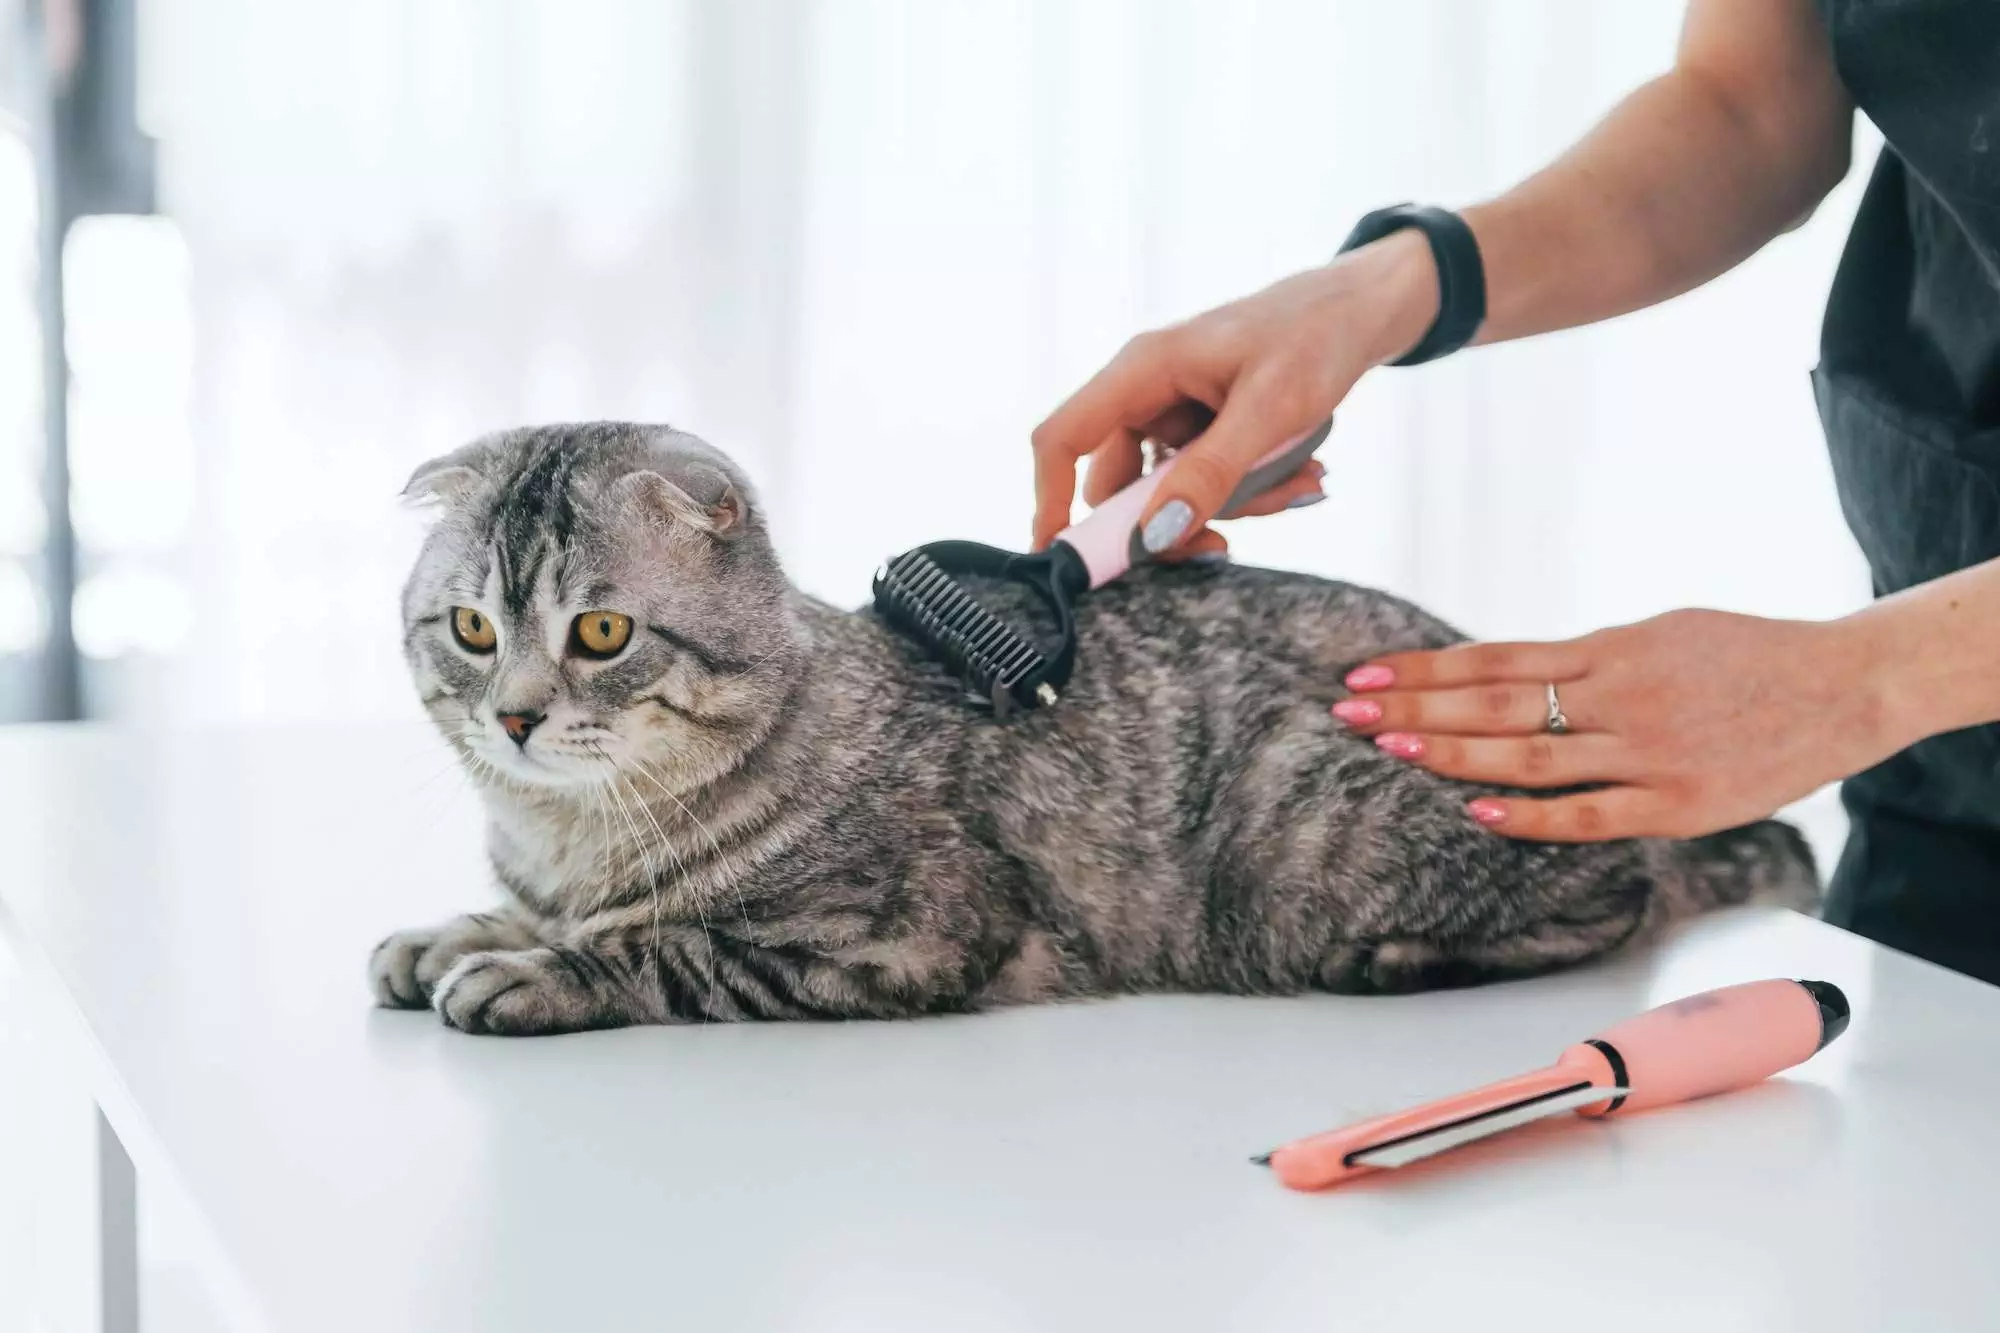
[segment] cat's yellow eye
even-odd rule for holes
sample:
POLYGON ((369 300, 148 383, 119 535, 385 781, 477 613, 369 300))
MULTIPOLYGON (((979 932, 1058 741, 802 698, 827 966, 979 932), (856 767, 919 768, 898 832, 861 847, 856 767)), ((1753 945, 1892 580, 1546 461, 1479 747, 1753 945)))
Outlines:
POLYGON ((571 640, 573 649, 583 656, 602 659, 614 656, 624 648, 630 639, 633 623, 630 617, 613 611, 596 610, 582 613, 573 622, 571 640))
POLYGON ((474 654, 487 654, 494 651, 497 643, 497 633, 490 619, 480 612, 471 608, 457 607, 452 610, 450 621, 453 635, 461 647, 474 654))

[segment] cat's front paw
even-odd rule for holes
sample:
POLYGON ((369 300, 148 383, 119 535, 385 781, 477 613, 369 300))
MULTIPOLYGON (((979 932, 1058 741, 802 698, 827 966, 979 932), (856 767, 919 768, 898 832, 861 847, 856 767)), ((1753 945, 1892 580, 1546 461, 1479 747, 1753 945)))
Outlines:
POLYGON ((434 966, 426 967, 425 963, 437 949, 441 933, 435 929, 395 933, 377 945, 369 960, 369 979, 378 1006, 389 1008, 420 1008, 428 1006, 431 989, 442 972, 434 966), (429 975, 420 979, 419 968, 429 975))
POLYGON ((527 943, 526 933, 495 917, 467 914, 435 928, 398 932, 378 943, 369 960, 369 981, 378 1005, 388 1008, 428 1008, 437 985, 454 964, 469 953, 527 943))
POLYGON ((438 983, 431 1002, 446 1024, 466 1033, 504 1035, 543 1035, 619 1025, 623 1022, 610 998, 586 983, 574 961, 567 961, 554 950, 545 947, 524 950, 476 953, 461 958, 438 983))

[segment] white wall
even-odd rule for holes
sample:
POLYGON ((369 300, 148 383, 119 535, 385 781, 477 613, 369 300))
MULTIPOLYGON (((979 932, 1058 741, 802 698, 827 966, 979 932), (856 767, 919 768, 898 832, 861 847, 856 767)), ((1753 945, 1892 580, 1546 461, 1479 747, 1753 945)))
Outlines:
MULTIPOLYGON (((858 603, 881 556, 940 534, 1019 542, 1029 513, 1028 428, 1134 330, 1217 303, 1327 255, 1360 211, 1397 198, 1469 201, 1533 169, 1672 55, 1677 2, 1337 0, 888 3, 403 3, 271 6, 253 0, 156 0, 148 9, 146 103, 174 224, 149 230, 118 222, 83 239, 82 370, 78 505, 111 584, 89 638, 105 653, 132 637, 173 650, 129 662, 135 710, 210 717, 409 715, 395 650, 394 594, 414 533, 391 499, 411 466, 485 428, 534 420, 627 415, 690 425, 746 459, 764 482, 792 573, 814 592, 858 603)), ((1328 451, 1333 503, 1241 530, 1241 556, 1390 585, 1485 635, 1563 634, 1689 602, 1806 616, 1840 612, 1866 592, 1834 502, 1807 388, 1819 309, 1852 201, 1851 188, 1808 227, 1697 297, 1608 326, 1377 377, 1358 391, 1328 451)))

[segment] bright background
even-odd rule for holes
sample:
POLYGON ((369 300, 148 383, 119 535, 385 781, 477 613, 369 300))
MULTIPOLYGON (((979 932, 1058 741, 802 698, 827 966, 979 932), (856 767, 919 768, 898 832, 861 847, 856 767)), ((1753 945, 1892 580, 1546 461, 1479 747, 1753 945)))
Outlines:
MULTIPOLYGON (((495 426, 618 416, 680 424, 733 452, 759 479, 792 577, 815 594, 858 605, 882 556, 936 536, 1022 542, 1030 510, 1029 428, 1136 330, 1196 312, 1326 258, 1361 212, 1389 201, 1471 202, 1537 168, 1673 55, 1677 0, 953 0, 907 0, 139 0, 139 116, 158 144, 159 217, 90 217, 68 235, 72 516, 83 568, 73 605, 88 710, 147 723, 415 717, 397 651, 395 595, 418 533, 394 497, 414 465, 495 426)), ((1564 635, 1690 603, 1814 618, 1860 605, 1866 577, 1839 518, 1808 387, 1821 304, 1875 138, 1864 126, 1856 173, 1810 224, 1699 294, 1614 324, 1374 376, 1355 393, 1327 450, 1329 503, 1233 531, 1238 558, 1369 582, 1413 597, 1481 636, 1564 635)), ((26 127, 0 116, 0 716, 29 713, 23 670, 47 632, 35 280, 36 187, 26 127)), ((1824 797, 1807 811, 1824 849, 1841 833, 1824 797)), ((0 0, 0 42, 16 39, 21 0, 0 0)))
MULTIPOLYGON (((617 416, 684 425, 736 454, 760 480, 791 575, 812 593, 858 605, 882 556, 940 535, 1019 543, 1030 511, 1029 428, 1135 331, 1196 312, 1326 258, 1358 214, 1389 200, 1473 201, 1534 170, 1673 55, 1676 0, 1402 0, 991 0, 950 4, 688 0, 139 0, 138 120, 157 143, 161 217, 87 217, 68 235, 72 517, 83 555, 74 613, 89 711, 150 721, 415 717, 396 646, 396 592, 418 532, 393 497, 414 465, 495 426, 617 416)), ((1806 226, 1699 294, 1612 324, 1374 376, 1355 392, 1326 451, 1332 502, 1232 533, 1240 558, 1378 584, 1425 603, 1480 637, 1565 635, 1691 603, 1794 617, 1838 615, 1866 598, 1865 573, 1840 520, 1807 383, 1822 302, 1864 169, 1806 226)), ((34 651, 48 612, 32 559, 47 525, 37 499, 32 163, 22 135, 0 132, 0 402, 0 715, 7 714, 7 658, 34 651)))
MULTIPOLYGON (((792 575, 814 593, 858 604, 881 556, 940 534, 1020 542, 1029 510, 1028 429, 1134 331, 1200 310, 1327 257, 1359 212, 1394 199, 1472 201, 1533 170, 1672 55, 1679 5, 1559 0, 950 3, 441 0, 154 0, 141 6, 141 125, 158 139, 162 218, 88 218, 69 236, 73 515, 88 567, 75 612, 98 711, 240 720, 411 715, 397 654, 394 597, 416 533, 393 496, 416 463, 497 425, 627 416, 688 426, 738 455, 761 480, 792 575)), ((1700 294, 1612 325, 1376 376, 1357 392, 1326 452, 1332 503, 1239 530, 1240 557, 1377 583, 1416 598, 1482 635, 1562 634, 1690 603, 1817 617, 1855 606, 1866 587, 1836 509, 1807 386, 1820 307, 1860 172, 1811 224, 1700 294)), ((43 527, 31 484, 37 416, 30 305, 0 312, 0 560, 31 554, 43 527)), ((0 251, 23 292, 33 224, 31 168, 19 136, 0 136, 0 251)), ((0 652, 32 644, 40 616, 21 565, 0 564, 0 652)))

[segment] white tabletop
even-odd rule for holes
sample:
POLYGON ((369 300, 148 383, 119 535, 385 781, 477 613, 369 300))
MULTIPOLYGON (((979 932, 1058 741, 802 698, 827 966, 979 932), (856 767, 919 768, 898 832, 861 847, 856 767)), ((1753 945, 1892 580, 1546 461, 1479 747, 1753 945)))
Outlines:
POLYGON ((211 1239, 212 1279, 234 1308, 268 1330, 992 1330, 1548 1329, 1938 1330, 2000 1327, 2000 1141, 2000 993, 1787 913, 1749 911, 1705 920, 1658 949, 1571 975, 1462 993, 1388 999, 1150 998, 905 1023, 652 1029, 525 1041, 459 1036, 425 1015, 371 1009, 363 962, 380 934, 488 902, 474 809, 435 741, 407 731, 185 734, 33 730, 0 739, 0 922, 88 1025, 102 1102, 142 1173, 182 1192, 211 1239), (1288 1194, 1245 1159, 1282 1139, 1550 1060, 1567 1044, 1657 1002, 1706 986, 1775 975, 1835 980, 1856 1005, 1850 1033, 1791 1076, 1745 1093, 1602 1126, 1561 1121, 1325 1196, 1288 1194))

